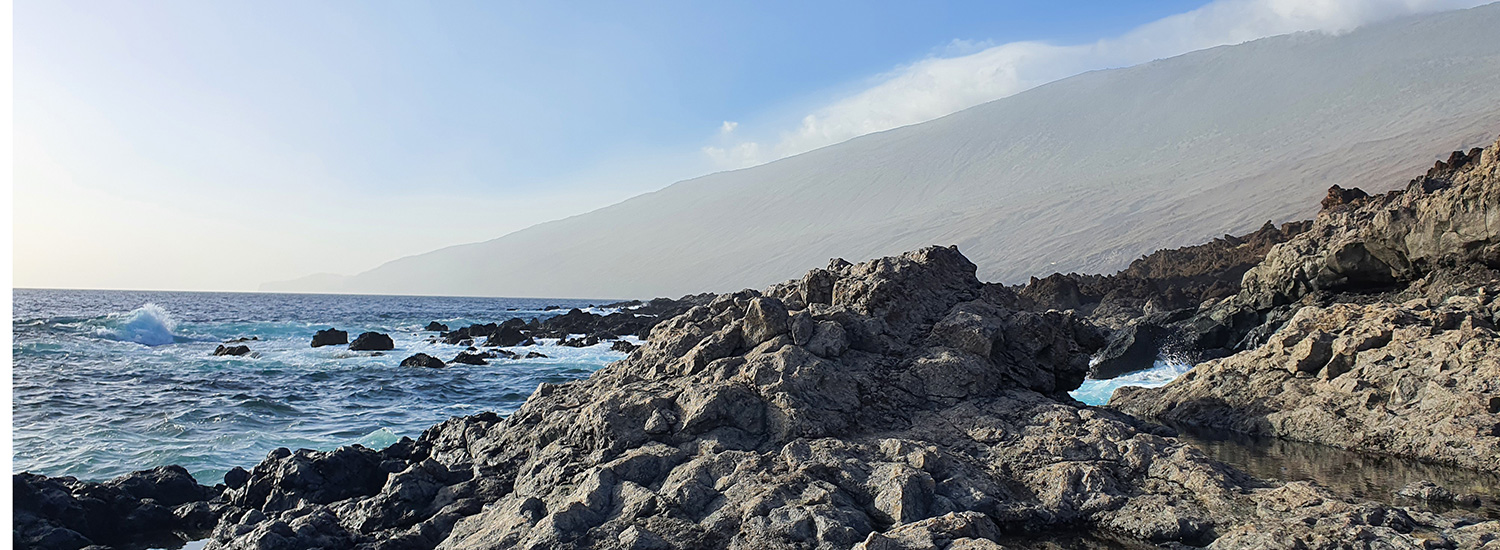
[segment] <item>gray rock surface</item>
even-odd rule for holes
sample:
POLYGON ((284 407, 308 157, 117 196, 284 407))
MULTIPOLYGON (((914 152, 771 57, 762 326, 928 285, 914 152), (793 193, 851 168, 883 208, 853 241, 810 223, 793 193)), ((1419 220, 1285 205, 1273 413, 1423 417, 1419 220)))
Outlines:
POLYGON ((1172 383, 1157 389, 1127 388, 1116 393, 1109 406, 1132 414, 1413 458, 1500 473, 1500 341, 1496 332, 1500 280, 1493 268, 1500 265, 1500 145, 1453 155, 1404 190, 1336 205, 1320 214, 1309 231, 1271 249, 1264 261, 1246 273, 1240 293, 1216 305, 1203 316, 1233 323, 1232 319, 1261 320, 1246 336, 1252 348, 1227 358, 1202 363, 1172 383))
POLYGON ((768 291, 725 294, 654 326, 644 347, 582 381, 542 385, 509 417, 488 414, 452 419, 380 452, 350 446, 328 453, 278 450, 254 468, 239 487, 226 490, 210 548, 935 548, 1000 548, 1002 537, 1048 529, 1099 530, 1142 543, 1174 543, 1223 548, 1421 548, 1415 530, 1434 540, 1480 539, 1496 531, 1491 522, 1465 527, 1444 518, 1340 500, 1316 486, 1259 482, 1130 417, 1073 403, 1064 393, 1078 386, 1104 339, 1099 330, 1069 312, 1019 312, 1002 305, 1009 298, 975 279, 975 266, 952 248, 933 247, 855 265, 842 262, 768 291))

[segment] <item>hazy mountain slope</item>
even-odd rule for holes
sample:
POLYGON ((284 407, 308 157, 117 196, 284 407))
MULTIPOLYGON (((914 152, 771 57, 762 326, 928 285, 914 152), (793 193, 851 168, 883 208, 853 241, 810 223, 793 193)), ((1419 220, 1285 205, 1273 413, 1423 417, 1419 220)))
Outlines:
POLYGON ((875 134, 758 167, 696 178, 590 213, 540 225, 496 239, 400 259, 327 288, 281 286, 277 289, 478 295, 643 297, 765 286, 840 256, 855 261, 934 244, 958 244, 987 281, 1016 281, 1057 271, 1112 271, 1157 248, 1195 243, 1220 234, 1243 232, 1266 221, 1308 217, 1327 187, 1335 183, 1375 191, 1402 185, 1446 151, 1489 143, 1500 127, 1500 4, 1372 26, 1336 37, 1303 33, 1212 49, 1125 69, 1084 74, 922 124, 875 134))

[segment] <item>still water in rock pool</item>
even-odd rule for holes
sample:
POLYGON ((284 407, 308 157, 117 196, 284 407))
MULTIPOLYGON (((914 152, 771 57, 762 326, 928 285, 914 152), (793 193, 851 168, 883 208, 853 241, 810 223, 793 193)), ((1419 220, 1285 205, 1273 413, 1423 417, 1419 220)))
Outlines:
POLYGON ((429 341, 436 333, 421 330, 432 320, 457 328, 470 324, 548 316, 607 301, 568 300, 45 290, 13 291, 14 470, 97 481, 157 465, 181 464, 202 483, 218 483, 228 468, 252 466, 277 447, 328 449, 353 443, 379 448, 451 417, 489 411, 508 413, 520 405, 539 383, 580 379, 624 355, 603 344, 584 349, 542 344, 543 358, 518 360, 496 359, 484 366, 456 365, 441 369, 399 367, 401 359, 418 352, 449 360, 464 347, 429 341), (395 340, 394 351, 353 353, 344 346, 309 347, 313 332, 329 326, 350 332, 350 338, 366 330, 387 333, 395 340), (218 344, 248 337, 249 357, 212 357, 218 344))

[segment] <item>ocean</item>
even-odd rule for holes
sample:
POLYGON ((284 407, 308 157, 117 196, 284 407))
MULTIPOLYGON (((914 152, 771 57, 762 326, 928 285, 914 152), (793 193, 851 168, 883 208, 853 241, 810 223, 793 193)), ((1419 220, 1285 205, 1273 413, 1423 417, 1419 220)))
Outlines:
POLYGON ((456 329, 469 324, 548 316, 607 302, 586 300, 16 289, 13 293, 13 470, 99 481, 140 469, 171 464, 184 465, 201 483, 216 484, 231 467, 252 467, 276 447, 326 449, 356 443, 378 449, 451 417, 487 412, 512 413, 541 382, 557 383, 582 378, 626 354, 609 350, 609 343, 583 348, 562 347, 544 338, 540 346, 510 349, 539 351, 550 358, 493 360, 482 366, 455 364, 443 369, 399 367, 402 358, 422 352, 448 361, 465 347, 429 341, 436 333, 422 330, 432 320, 456 329), (387 333, 395 340, 393 352, 352 352, 345 346, 310 347, 313 332, 327 327, 348 331, 351 339, 365 330, 387 333), (237 338, 251 338, 249 357, 211 356, 216 346, 237 338))

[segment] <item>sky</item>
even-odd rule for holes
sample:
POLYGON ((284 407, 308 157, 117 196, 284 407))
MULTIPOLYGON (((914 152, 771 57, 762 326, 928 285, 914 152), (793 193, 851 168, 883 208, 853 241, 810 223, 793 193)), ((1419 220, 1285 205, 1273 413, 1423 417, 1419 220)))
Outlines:
MULTIPOLYGON (((870 133, 928 120, 1089 70, 1126 66, 1209 47, 1298 31, 1340 32, 1395 16, 1481 5, 1477 0, 1321 0, 1113 1, 905 2, 604 2, 192 1, 16 0, 14 10, 14 285, 21 287, 253 291, 259 284, 317 273, 354 274, 399 257, 496 237, 545 221, 586 212, 694 176, 759 164, 870 133)), ((546 261, 545 251, 515 261, 546 261)))

